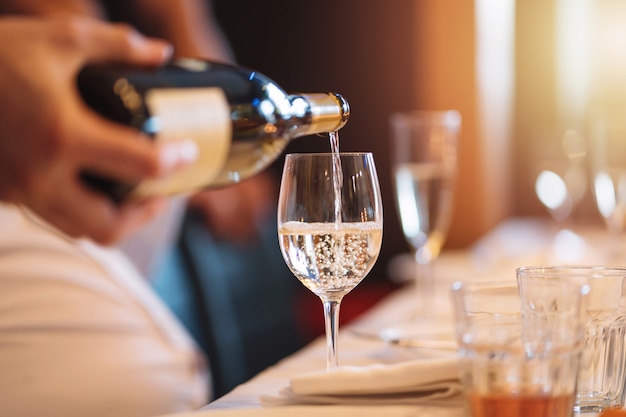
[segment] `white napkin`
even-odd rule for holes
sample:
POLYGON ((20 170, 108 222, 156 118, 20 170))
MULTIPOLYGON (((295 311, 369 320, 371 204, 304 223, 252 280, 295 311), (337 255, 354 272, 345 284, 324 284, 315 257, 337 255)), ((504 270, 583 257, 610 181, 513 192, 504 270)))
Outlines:
POLYGON ((414 360, 391 364, 378 364, 359 367, 346 366, 330 371, 322 371, 298 375, 291 379, 290 386, 280 391, 278 396, 261 396, 262 405, 313 404, 396 404, 440 403, 459 400, 462 389, 459 377, 458 360, 453 356, 443 358, 414 360))

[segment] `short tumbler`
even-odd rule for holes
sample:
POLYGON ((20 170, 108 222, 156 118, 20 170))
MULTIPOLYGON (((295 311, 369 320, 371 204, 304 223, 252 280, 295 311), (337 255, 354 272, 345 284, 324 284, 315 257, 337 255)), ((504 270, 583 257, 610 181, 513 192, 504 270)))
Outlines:
POLYGON ((590 292, 583 307, 584 335, 582 357, 579 374, 577 394, 574 409, 576 413, 598 413, 605 409, 623 407, 624 403, 626 376, 626 268, 597 266, 551 266, 549 267, 526 267, 517 269, 517 277, 540 277, 553 280, 564 280, 572 282, 583 282, 589 284, 590 292))
POLYGON ((584 285, 573 285, 547 284, 532 280, 518 285, 513 281, 499 282, 455 283, 452 291, 461 370, 469 413, 473 417, 571 417, 573 409, 582 338, 581 305, 584 295, 584 285))

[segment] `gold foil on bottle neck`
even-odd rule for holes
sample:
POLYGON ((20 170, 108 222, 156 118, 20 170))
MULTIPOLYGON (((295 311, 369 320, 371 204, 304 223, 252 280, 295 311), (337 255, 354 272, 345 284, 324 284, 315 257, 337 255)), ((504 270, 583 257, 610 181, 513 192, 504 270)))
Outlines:
POLYGON ((302 95, 310 102, 311 114, 311 122, 308 134, 320 133, 324 133, 337 131, 342 128, 346 124, 350 114, 350 109, 348 103, 341 95, 332 93, 326 94, 316 94, 302 95))

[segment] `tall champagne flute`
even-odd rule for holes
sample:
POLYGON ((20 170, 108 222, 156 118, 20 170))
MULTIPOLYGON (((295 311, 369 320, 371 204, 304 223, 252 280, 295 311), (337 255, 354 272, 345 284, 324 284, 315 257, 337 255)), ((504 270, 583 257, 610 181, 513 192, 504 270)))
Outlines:
POLYGON ((393 113, 390 119, 392 146, 393 144, 392 165, 396 205, 404 235, 414 254, 416 270, 415 279, 417 294, 418 315, 423 316, 430 313, 435 293, 435 283, 432 264, 439 255, 447 235, 452 212, 453 192, 457 167, 457 137, 461 123, 461 116, 455 109, 444 111, 416 111, 393 113))
POLYGON ((383 220, 381 194, 372 153, 319 153, 315 154, 290 154, 286 155, 280 190, 278 210, 278 227, 279 243, 284 260, 292 272, 304 285, 321 299, 323 304, 327 342, 327 370, 338 366, 337 338, 340 304, 344 296, 348 293, 368 274, 378 257, 381 248, 383 220))

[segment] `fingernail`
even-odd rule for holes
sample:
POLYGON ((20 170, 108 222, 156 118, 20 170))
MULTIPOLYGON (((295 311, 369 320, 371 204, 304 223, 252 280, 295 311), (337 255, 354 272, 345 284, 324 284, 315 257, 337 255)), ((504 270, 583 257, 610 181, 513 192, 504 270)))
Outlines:
POLYGON ((142 49, 156 60, 159 59, 159 54, 162 62, 172 58, 174 51, 173 45, 167 41, 159 38, 143 36, 140 32, 134 30, 131 33, 131 42, 138 47, 142 49))

